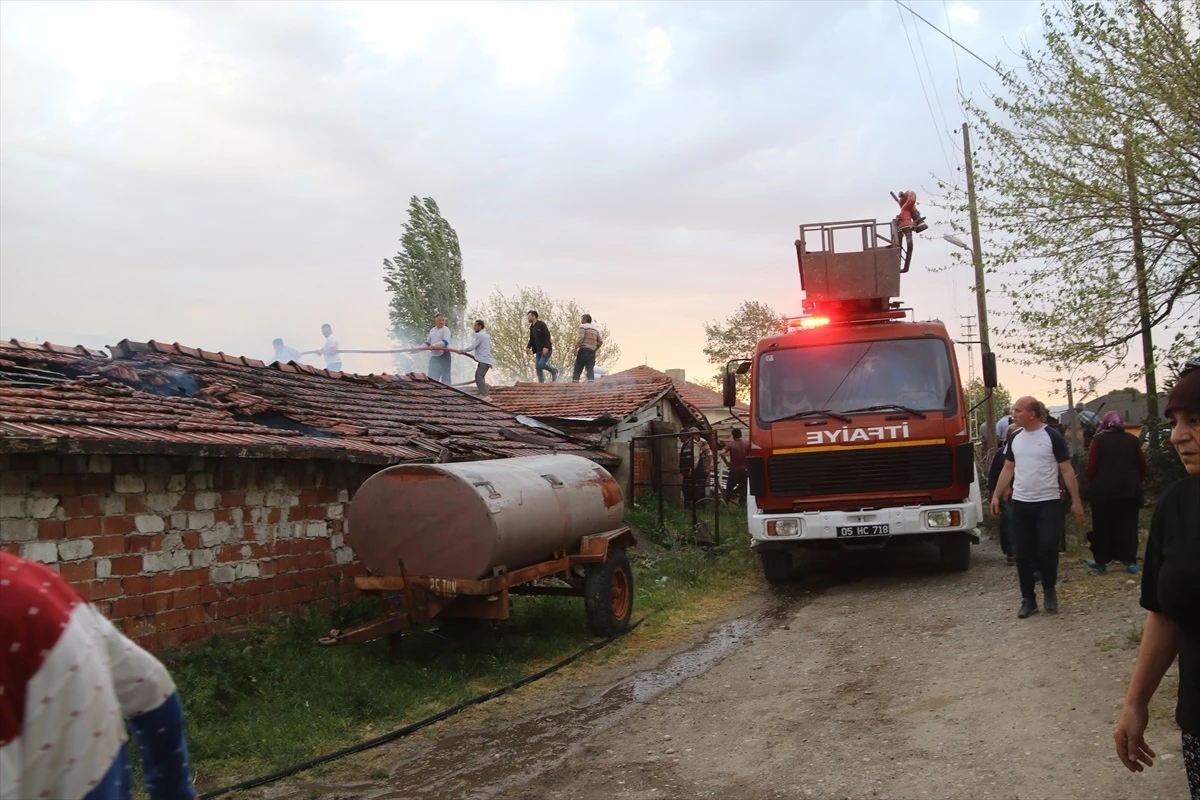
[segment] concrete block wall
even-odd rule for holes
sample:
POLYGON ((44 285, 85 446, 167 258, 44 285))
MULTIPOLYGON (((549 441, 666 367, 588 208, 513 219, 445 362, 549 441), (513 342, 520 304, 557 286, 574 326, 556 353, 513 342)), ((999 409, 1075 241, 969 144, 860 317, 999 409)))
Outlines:
POLYGON ((134 640, 151 649, 169 648, 269 617, 273 613, 299 611, 315 603, 323 609, 355 597, 352 578, 365 572, 345 543, 347 503, 355 490, 377 467, 317 460, 198 458, 154 456, 57 455, 0 455, 0 549, 53 566, 134 640))

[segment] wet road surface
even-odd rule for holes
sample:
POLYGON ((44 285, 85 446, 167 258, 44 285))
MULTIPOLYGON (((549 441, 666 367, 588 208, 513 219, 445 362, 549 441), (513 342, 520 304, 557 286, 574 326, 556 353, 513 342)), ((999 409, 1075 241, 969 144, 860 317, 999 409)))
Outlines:
POLYGON ((372 780, 307 779, 267 788, 263 796, 277 800, 324 797, 386 800, 442 798, 717 797, 1026 797, 1151 798, 1184 796, 1177 731, 1160 708, 1147 737, 1166 759, 1143 776, 1128 776, 1111 755, 1110 733, 1136 651, 1121 645, 1140 618, 1134 585, 1111 597, 1081 599, 1086 575, 1064 568, 1063 613, 1016 621, 1015 577, 994 548, 984 545, 970 573, 942 573, 933 550, 832 554, 813 567, 801 585, 781 592, 767 589, 766 610, 719 625, 701 644, 610 684, 563 692, 557 706, 499 715, 481 725, 454 730, 435 740, 410 741, 375 755, 372 780))

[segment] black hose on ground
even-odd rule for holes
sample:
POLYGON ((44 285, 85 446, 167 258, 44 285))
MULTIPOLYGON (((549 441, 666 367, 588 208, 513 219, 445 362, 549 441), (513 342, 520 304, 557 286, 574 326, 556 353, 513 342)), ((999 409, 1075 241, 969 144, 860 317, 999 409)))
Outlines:
POLYGON ((201 794, 198 800, 209 800, 232 792, 254 788, 274 782, 317 766, 397 740, 428 726, 454 715, 470 707, 501 696, 549 675, 569 665, 584 656, 616 640, 635 629, 644 621, 644 617, 630 625, 626 631, 613 637, 595 643, 544 669, 505 686, 467 700, 441 712, 383 735, 272 773, 201 794))

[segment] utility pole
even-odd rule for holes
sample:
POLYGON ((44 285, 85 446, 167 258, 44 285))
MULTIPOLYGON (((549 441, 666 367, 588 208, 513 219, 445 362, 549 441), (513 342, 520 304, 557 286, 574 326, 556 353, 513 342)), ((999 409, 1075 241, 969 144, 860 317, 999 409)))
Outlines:
MULTIPOLYGON (((1159 415, 1151 321, 1141 215, 1139 201, 1137 179, 1134 167, 1132 132, 1127 128, 1124 138, 1124 165, 1129 197, 1133 244, 1133 250, 1144 365, 1146 376, 1147 404, 1147 420, 1159 420, 1159 415)), ((1152 426, 1150 430, 1154 432, 1157 428, 1152 426)))
MULTIPOLYGON (((1068 408, 1072 416, 1073 421, 1070 428, 1071 434, 1071 450, 1073 454, 1078 454, 1081 445, 1076 440, 1079 430, 1079 414, 1075 408, 1073 398, 1073 385, 1071 379, 1066 379, 1065 384, 1066 394, 1068 402, 1068 408)), ((1079 441, 1081 442, 1081 436, 1079 441)))
MULTIPOLYGON (((975 286, 979 327, 979 338, 982 354, 990 352, 989 329, 987 319, 986 296, 980 234, 973 177, 973 161, 970 145, 968 124, 963 123, 962 128, 966 179, 972 241, 972 256, 975 273, 975 286)), ((989 450, 995 447, 996 421, 994 397, 989 395, 986 404, 986 436, 989 450)))
MULTIPOLYGON (((965 341, 970 344, 976 343, 974 325, 974 315, 960 315, 961 324, 965 337, 965 341)), ((967 351, 968 359, 968 383, 973 382, 975 377, 974 366, 973 349, 969 346, 967 351)))
MULTIPOLYGON (((967 342, 968 370, 968 385, 973 384, 975 378, 974 367, 974 353, 973 346, 976 342, 973 315, 960 315, 961 326, 967 342)), ((970 426, 971 436, 973 439, 979 429, 978 420, 978 409, 971 409, 970 426)))

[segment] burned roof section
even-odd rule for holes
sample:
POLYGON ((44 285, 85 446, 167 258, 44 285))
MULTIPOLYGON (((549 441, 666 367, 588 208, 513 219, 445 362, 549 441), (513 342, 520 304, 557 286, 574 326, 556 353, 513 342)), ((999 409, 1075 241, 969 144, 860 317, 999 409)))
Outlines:
POLYGON ((292 364, 275 364, 177 345, 124 341, 111 347, 112 356, 90 349, 0 341, 0 451, 171 453, 255 457, 325 457, 377 463, 468 460, 568 452, 611 465, 616 458, 590 444, 547 429, 524 425, 514 414, 420 375, 351 375, 292 364))

